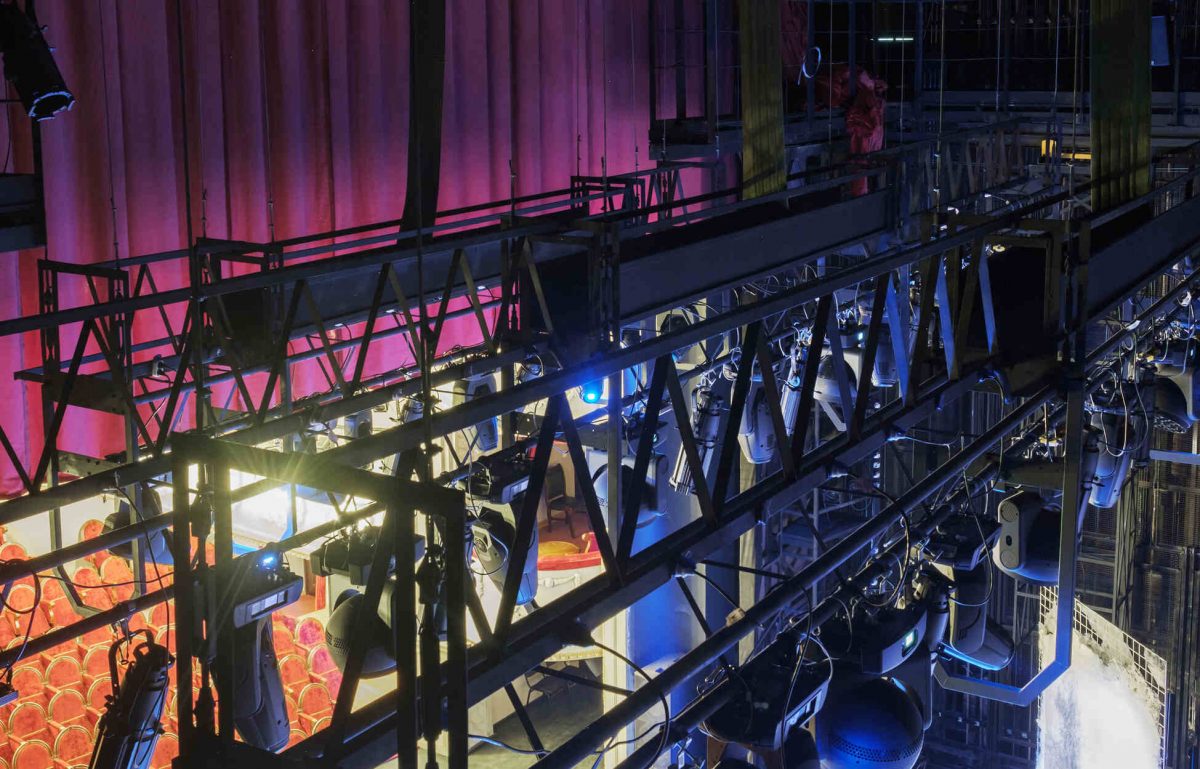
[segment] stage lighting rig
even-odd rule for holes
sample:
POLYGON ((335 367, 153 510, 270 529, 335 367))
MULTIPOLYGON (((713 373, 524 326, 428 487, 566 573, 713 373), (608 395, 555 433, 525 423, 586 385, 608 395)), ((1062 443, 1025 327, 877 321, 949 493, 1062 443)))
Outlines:
POLYGON ((88 769, 146 769, 153 755, 162 727, 161 722, 169 685, 168 670, 174 661, 166 648, 154 642, 148 630, 139 630, 114 643, 109 651, 109 668, 113 694, 109 698, 105 711, 97 725, 96 739, 88 769), (122 680, 118 675, 117 655, 122 645, 131 645, 138 635, 144 635, 146 640, 133 648, 132 660, 122 680))
POLYGON ((3 58, 5 78, 12 83, 29 117, 35 121, 44 121, 73 106, 75 98, 67 87, 54 59, 51 49, 43 34, 43 28, 37 21, 34 0, 26 0, 24 12, 13 2, 0 2, 0 54, 3 58))

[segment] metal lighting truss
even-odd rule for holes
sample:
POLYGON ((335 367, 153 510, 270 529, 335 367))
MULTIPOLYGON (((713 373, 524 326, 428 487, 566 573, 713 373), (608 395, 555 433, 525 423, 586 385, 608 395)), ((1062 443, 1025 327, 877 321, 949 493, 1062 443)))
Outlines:
MULTIPOLYGON (((174 511, 25 562, 0 565, 4 583, 173 526, 175 583, 31 640, 25 654, 39 651, 173 597, 178 601, 182 756, 199 765, 216 754, 268 766, 272 760, 344 767, 374 766, 399 753, 402 766, 415 765, 418 736, 432 744, 445 727, 451 768, 467 766, 466 710, 673 578, 680 564, 697 563, 828 478, 849 473, 855 465, 1004 368, 1003 308, 994 307, 989 266, 993 244, 1018 242, 1044 251, 1042 331, 1060 353, 1040 370, 1005 417, 871 518, 539 762, 541 766, 573 766, 693 674, 798 599, 871 542, 881 546, 858 580, 886 571, 902 542, 885 536, 906 515, 917 538, 951 513, 947 505, 915 518, 918 508, 1050 401, 1063 396, 1067 435, 1081 433, 1088 368, 1119 353, 1121 342, 1175 313, 1197 276, 1188 272, 1159 303, 1130 305, 1144 287, 1188 257, 1200 242, 1200 205, 1194 189, 1200 166, 1191 152, 1171 162, 1191 169, 1116 212, 1083 220, 1053 218, 1074 193, 1051 189, 993 210, 982 194, 1013 179, 992 168, 968 180, 966 199, 922 219, 919 236, 877 249, 854 248, 896 231, 915 207, 902 203, 921 166, 904 154, 880 166, 806 176, 801 185, 767 198, 719 204, 729 192, 657 202, 639 196, 637 176, 579 183, 578 195, 521 202, 551 209, 537 216, 490 215, 476 229, 455 221, 436 233, 363 235, 355 241, 313 245, 328 237, 282 244, 199 244, 189 255, 191 286, 141 294, 133 290, 91 305, 0 323, 0 334, 79 324, 107 349, 94 361, 130 413, 134 381, 173 370, 158 397, 164 413, 130 433, 159 432, 130 443, 147 456, 47 489, 56 431, 29 482, 31 494, 0 506, 3 523, 118 488, 174 481, 174 511), (212 734, 192 723, 188 672, 196 651, 210 647, 220 622, 200 626, 192 610, 193 575, 188 551, 196 493, 213 503, 218 569, 232 557, 231 505, 280 484, 299 484, 372 502, 273 546, 280 552, 313 541, 370 514, 385 514, 376 563, 395 557, 398 579, 412 584, 412 513, 422 511, 436 531, 440 583, 449 615, 444 653, 432 622, 415 629, 416 601, 408 590, 393 628, 399 659, 396 690, 354 711, 363 644, 355 643, 331 724, 274 759, 236 743, 226 711, 212 734), (587 426, 566 404, 569 390, 606 376, 611 392, 602 429, 610 462, 607 521, 590 484, 579 484, 604 565, 604 574, 520 618, 514 610, 553 441, 563 440, 577 472, 587 469, 581 434, 587 426), (505 418, 507 443, 534 447, 531 472, 495 618, 487 617, 469 583, 461 529, 466 524, 462 494, 429 479, 422 446, 493 417, 505 418), (623 409, 634 402, 646 415, 673 414, 696 485, 699 516, 637 552, 632 548, 639 509, 622 495, 623 409), (282 321, 271 341, 276 356, 252 364, 281 379, 298 327, 321 337, 309 352, 333 370, 331 391, 303 404, 252 397, 238 340, 225 325, 233 296, 276 287, 282 321), (734 492, 738 419, 726 419, 707 475, 691 431, 683 382, 723 364, 733 374, 729 414, 742 413, 756 368, 766 389, 778 456, 754 482, 734 492), (466 372, 498 370, 505 374, 499 391, 312 455, 278 452, 252 446, 431 387, 466 372), (898 386, 884 390, 837 374, 841 431, 812 434, 821 350, 827 344, 835 372, 845 371, 839 316, 857 288, 869 297, 870 317, 861 347, 862 371, 870 373, 882 349, 896 358, 898 386), (798 316, 811 340, 801 379, 799 422, 789 434, 781 414, 773 344, 798 316), (182 307, 189 327, 165 340, 173 355, 165 366, 135 358, 128 332, 131 313, 182 307), (712 301, 703 320, 620 344, 621 331, 665 311, 745 286, 758 287, 756 300, 723 307, 712 301), (421 377, 399 369, 366 383, 361 363, 383 317, 409 339, 421 377), (197 407, 203 435, 170 435, 169 427, 188 386, 208 400, 213 379, 223 376, 243 395, 240 413, 197 407), (443 360, 434 355, 451 299, 457 295, 480 323, 481 345, 443 360), (576 266, 590 296, 584 320, 564 316, 541 272, 576 266), (355 363, 336 357, 328 332, 331 322, 363 323, 355 363), (717 357, 681 372, 672 353, 715 338, 727 340, 717 357), (316 290, 321 278, 361 282, 370 301, 328 309, 344 292, 316 290), (1082 332, 1090 322, 1113 317, 1126 321, 1101 347, 1085 351, 1082 332), (556 350, 558 366, 515 384, 511 366, 533 352, 548 360, 556 350), (648 364, 649 385, 638 393, 621 393, 621 371, 648 364), (512 412, 534 402, 545 405, 533 428, 518 435, 512 412), (237 276, 211 266, 256 256, 264 269, 237 276), (488 289, 498 302, 499 324, 489 326, 481 309, 488 289), (391 456, 395 478, 355 469, 391 456), (231 490, 228 473, 236 468, 264 480, 231 490), (864 176, 873 181, 868 195, 850 196, 847 183, 864 176), (204 467, 198 489, 181 484, 192 464, 204 467), (306 256, 352 250, 318 261, 289 263, 288 252, 306 256), (467 646, 467 613, 483 640, 467 646), (564 342, 565 329, 583 330, 579 345, 564 342), (416 268, 445 287, 430 291, 416 268), (970 327, 981 316, 982 337, 970 327)), ((69 360, 33 373, 49 390, 55 431, 82 375, 85 342, 69 360)), ((706 693, 664 727, 677 739, 721 701, 721 686, 706 693)), ((633 435, 633 476, 645 479, 657 420, 646 417, 633 435)), ((997 696, 1023 696, 1060 670, 1058 666, 1017 695, 946 675, 944 681, 997 696)), ((1079 494, 1077 441, 1068 444, 1063 491, 1079 494)), ((1064 534, 1063 596, 1071 595, 1073 539, 1064 534)), ((373 569, 364 604, 378 605, 385 568, 373 569)), ((626 763, 649 759, 659 743, 655 734, 626 763)), ((811 608, 816 624, 833 616, 832 598, 811 608)), ((658 179, 645 188, 678 190, 674 181, 658 179)), ((17 649, 0 653, 0 667, 20 657, 17 649)))

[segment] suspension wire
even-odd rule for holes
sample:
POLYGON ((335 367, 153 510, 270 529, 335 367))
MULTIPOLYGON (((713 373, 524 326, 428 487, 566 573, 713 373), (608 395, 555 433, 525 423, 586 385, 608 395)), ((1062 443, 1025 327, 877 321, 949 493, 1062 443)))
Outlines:
MULTIPOLYGON (((904 110, 906 87, 906 79, 905 75, 906 59, 905 47, 902 42, 900 49, 900 71, 899 75, 900 87, 900 93, 899 114, 898 118, 900 134, 899 140, 900 144, 904 145, 904 110)), ((907 3, 901 3, 901 38, 907 37, 906 17, 907 3)), ((914 72, 914 77, 919 77, 920 73, 914 72)), ((886 139, 886 115, 885 117, 885 141, 886 139)), ((917 30, 915 34, 920 34, 921 30, 917 30)))
MULTIPOLYGON (((635 24, 633 3, 629 2, 629 29, 630 51, 630 79, 632 94, 631 102, 636 102, 636 81, 635 75, 637 71, 636 67, 635 24)), ((635 174, 639 169, 639 157, 638 132, 635 120, 631 122, 631 134, 633 141, 634 161, 634 168, 635 174)))
POLYGON ((995 57, 994 101, 994 109, 998 117, 999 113, 1000 77, 1001 53, 1002 38, 1001 33, 1003 25, 1003 0, 996 0, 996 21, 997 27, 995 57))
POLYGON ((607 40, 608 0, 603 0, 602 4, 601 25, 602 40, 601 51, 602 97, 602 155, 601 159, 602 187, 604 192, 603 203, 603 210, 608 211, 611 202, 609 192, 607 158, 608 145, 607 118, 608 113, 607 104, 607 58, 604 53, 608 51, 607 40))
POLYGON ((942 200, 941 184, 942 176, 942 152, 943 146, 941 142, 943 134, 944 103, 946 68, 945 51, 946 27, 946 0, 941 0, 939 82, 938 121, 938 137, 935 170, 935 182, 934 191, 936 196, 935 208, 940 208, 942 200))
MULTIPOLYGON (((832 124, 833 108, 832 97, 834 70, 832 65, 835 60, 834 53, 834 42, 833 3, 828 5, 829 21, 829 45, 830 67, 829 81, 827 103, 827 141, 831 146, 832 142, 832 124)), ((852 78, 854 73, 849 73, 852 78)))
POLYGON ((1075 0, 1074 24, 1073 81, 1072 106, 1072 161, 1068 167, 1070 171, 1068 177, 1068 194, 1069 216, 1073 213, 1074 207, 1073 203, 1075 167, 1074 157, 1077 152, 1078 140, 1080 69, 1080 12, 1081 0, 1075 0))
MULTIPOLYGON (((99 18, 101 47, 102 81, 105 98, 104 116, 111 224, 114 262, 119 266, 121 261, 117 220, 117 208, 115 200, 113 149, 108 92, 109 88, 107 63, 108 55, 107 35, 105 30, 103 5, 101 0, 97 0, 97 11, 99 18)), ((187 147, 185 138, 185 170, 187 166, 186 157, 187 147)), ((184 76, 181 57, 181 81, 184 76)), ((188 210, 190 224, 190 204, 188 210)), ((179 43, 182 47, 182 36, 179 43)))
POLYGON ((267 213, 269 241, 273 243, 276 239, 276 233, 274 211, 274 189, 271 156, 271 124, 269 102, 267 95, 266 40, 266 26, 263 22, 262 15, 263 6, 259 4, 259 40, 260 100, 263 117, 264 161, 265 180, 267 191, 267 213))
POLYGON ((582 73, 581 58, 584 47, 581 42, 581 27, 580 20, 583 12, 582 7, 582 0, 577 0, 575 16, 575 45, 576 53, 574 59, 575 72, 574 77, 574 99, 576 146, 576 176, 582 175, 581 166, 582 122, 581 118, 580 79, 582 73))

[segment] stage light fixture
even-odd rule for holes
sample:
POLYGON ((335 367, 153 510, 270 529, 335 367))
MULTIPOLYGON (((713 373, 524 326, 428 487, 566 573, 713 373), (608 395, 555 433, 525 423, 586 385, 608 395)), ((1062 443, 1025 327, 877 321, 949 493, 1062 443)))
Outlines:
POLYGON ((36 121, 46 120, 73 106, 75 98, 66 85, 36 17, 33 0, 26 0, 25 11, 21 10, 15 2, 0 2, 0 53, 3 57, 5 78, 13 85, 29 117, 36 121))
POLYGON ((604 394, 605 384, 603 379, 589 381, 581 386, 581 398, 585 404, 599 404, 604 398, 604 394))
MULTIPOLYGON (((503 590, 512 551, 516 537, 516 513, 512 505, 501 510, 488 507, 482 508, 471 524, 472 549, 475 558, 479 563, 482 573, 488 576, 498 590, 503 590)), ((528 556, 525 562, 516 599, 517 606, 532 603, 537 593, 537 560, 538 536, 535 524, 528 556)))
POLYGON ((174 662, 168 650, 155 642, 148 631, 140 630, 113 644, 109 652, 109 666, 113 692, 99 721, 89 769, 146 769, 153 755, 162 727, 161 722, 169 686, 168 669, 174 662), (138 635, 144 635, 146 640, 133 648, 132 660, 122 678, 118 677, 117 653, 121 646, 131 644, 138 635))
MULTIPOLYGON (((775 432, 769 405, 765 396, 765 390, 760 379, 752 382, 741 417, 738 436, 739 444, 744 457, 750 464, 765 464, 771 462, 775 457, 777 449, 775 432)), ((772 372, 767 372, 767 376, 773 376, 772 372)))
MULTIPOLYGON (((726 406, 725 399, 706 385, 695 389, 692 394, 692 406, 691 425, 701 463, 706 473, 713 448, 717 443, 721 414, 726 406)), ((671 487, 677 491, 694 494, 695 480, 684 447, 681 443, 670 482, 671 487)))
POLYGON ((825 703, 816 718, 816 741, 822 764, 827 769, 844 769, 870 767, 877 769, 912 769, 919 757, 924 743, 924 724, 921 711, 916 701, 898 679, 869 676, 839 665, 825 703))
POLYGON ((246 743, 265 750, 277 751, 286 745, 290 735, 290 727, 283 688, 274 647, 271 616, 275 611, 297 601, 303 589, 303 580, 288 570, 278 551, 269 549, 240 556, 218 573, 219 596, 232 596, 232 623, 221 629, 217 637, 214 673, 222 687, 237 694, 232 705, 235 729, 246 743))
MULTIPOLYGON (((318 576, 336 575, 346 577, 352 585, 365 585, 369 579, 374 550, 378 541, 380 530, 378 526, 369 525, 342 532, 339 536, 327 541, 312 553, 312 565, 313 573, 318 576)), ((425 538, 417 534, 414 538, 415 552, 415 560, 421 560, 425 551, 425 538)), ((389 574, 394 568, 394 558, 388 568, 389 574)))
MULTIPOLYGON (((154 489, 145 489, 142 494, 142 500, 138 515, 135 514, 128 498, 120 498, 117 510, 106 517, 103 530, 106 533, 128 526, 135 522, 149 520, 162 515, 161 499, 154 489)), ((167 530, 164 529, 138 538, 138 545, 143 551, 147 562, 161 565, 171 565, 173 562, 170 545, 167 539, 167 530)), ((109 552, 126 560, 133 560, 133 545, 129 541, 112 547, 109 552)))
POLYGON ((1058 579, 1059 537, 1062 512, 1060 505, 1049 502, 1035 491, 1021 490, 1005 497, 997 506, 997 516, 1001 527, 993 552, 993 561, 999 569, 1014 578, 1042 585, 1055 585, 1058 579))
POLYGON ((391 626, 392 609, 395 596, 396 583, 393 577, 385 581, 378 609, 360 620, 358 615, 360 606, 365 600, 365 595, 354 588, 345 589, 337 598, 325 629, 325 640, 333 659, 339 670, 344 672, 352 635, 364 635, 368 638, 361 675, 365 678, 374 678, 394 671, 397 663, 391 626))

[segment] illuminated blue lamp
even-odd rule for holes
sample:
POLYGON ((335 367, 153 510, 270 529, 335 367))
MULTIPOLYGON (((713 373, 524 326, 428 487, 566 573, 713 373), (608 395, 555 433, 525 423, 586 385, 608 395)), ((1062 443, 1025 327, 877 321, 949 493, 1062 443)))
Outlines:
POLYGON ((595 380, 585 383, 581 388, 581 397, 584 402, 590 404, 594 404, 598 403, 603 399, 604 387, 604 380, 595 380))
POLYGON ((273 550, 268 549, 262 551, 258 557, 258 567, 263 570, 272 570, 279 565, 279 553, 273 550))

